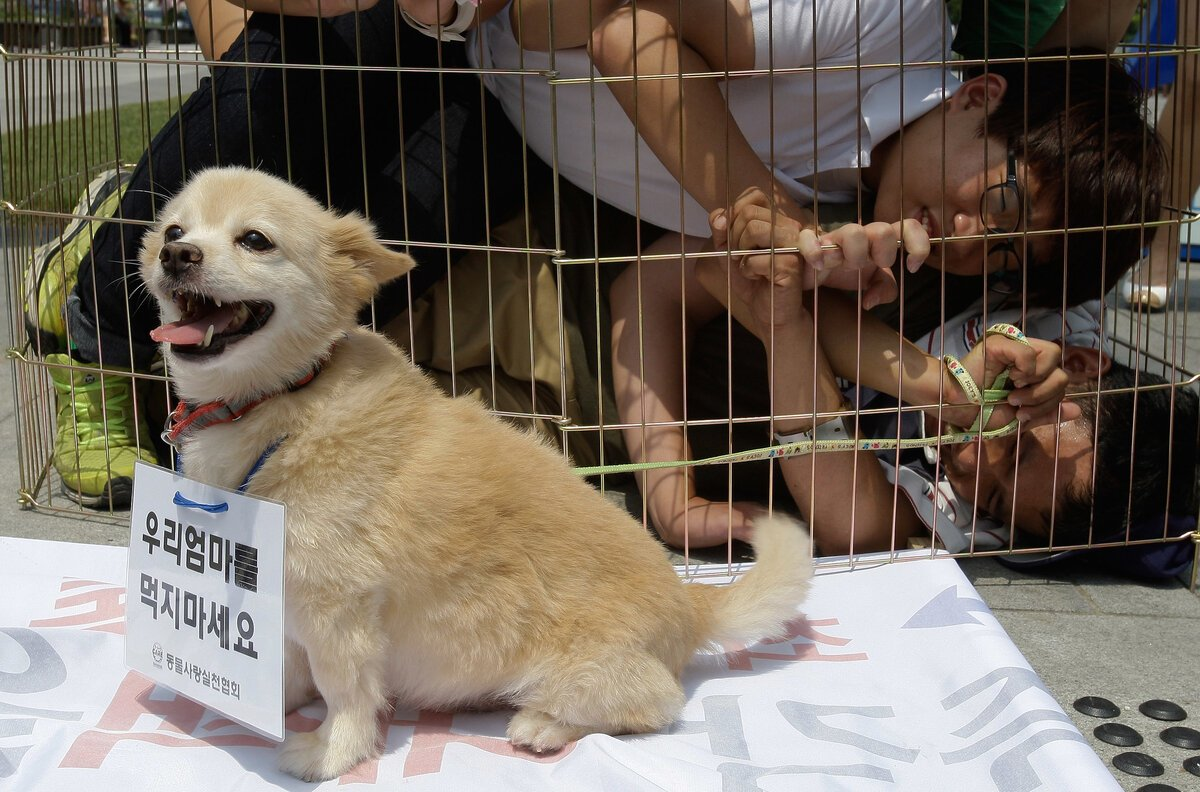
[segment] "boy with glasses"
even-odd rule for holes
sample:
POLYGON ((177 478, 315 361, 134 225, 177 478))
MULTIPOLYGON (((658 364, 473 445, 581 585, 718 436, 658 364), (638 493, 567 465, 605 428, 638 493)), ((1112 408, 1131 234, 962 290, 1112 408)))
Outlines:
MULTIPOLYGON (((941 0, 905 0, 899 3, 773 2, 766 0, 714 0, 707 6, 692 4, 684 21, 674 0, 646 0, 614 10, 594 27, 587 60, 579 51, 558 51, 544 58, 519 48, 518 22, 503 13, 489 19, 472 54, 482 67, 556 70, 556 83, 507 73, 484 77, 512 119, 520 120, 528 144, 567 178, 602 199, 670 231, 641 250, 644 255, 675 256, 702 250, 709 212, 726 207, 750 190, 769 196, 769 222, 795 223, 791 251, 742 257, 740 275, 773 280, 796 276, 805 289, 821 285, 862 292, 861 303, 915 338, 986 295, 989 285, 1032 306, 1061 307, 1099 298, 1114 286, 1152 234, 1140 224, 1157 216, 1165 179, 1160 141, 1143 119, 1140 92, 1122 68, 1090 51, 1072 50, 1079 60, 1048 59, 996 64, 962 83, 945 68, 949 36, 941 0), (855 203, 853 222, 827 230, 833 204, 855 203), (593 64, 604 77, 637 75, 648 79, 585 83, 593 64), (890 306, 904 283, 903 314, 890 306), (729 79, 679 74, 734 73, 729 79)), ((612 286, 614 382, 626 446, 635 462, 683 459, 690 454, 682 429, 667 424, 684 419, 684 353, 690 333, 724 309, 695 282, 693 261, 649 260, 627 269, 612 286)), ((672 542, 688 523, 703 544, 723 541, 730 526, 693 492, 685 474, 648 472, 641 479, 651 521, 672 542)), ((843 328, 845 343, 854 344, 854 325, 843 328)), ((734 532, 746 524, 734 513, 734 532)))

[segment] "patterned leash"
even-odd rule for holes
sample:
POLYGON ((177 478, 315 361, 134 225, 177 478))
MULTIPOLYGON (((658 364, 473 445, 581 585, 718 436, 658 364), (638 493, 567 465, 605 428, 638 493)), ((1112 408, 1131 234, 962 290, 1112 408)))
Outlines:
MULTIPOLYGON (((1019 421, 1014 419, 1002 427, 991 430, 983 430, 997 405, 1005 402, 1009 393, 1007 369, 999 374, 990 387, 981 390, 959 360, 948 353, 941 360, 960 385, 970 403, 981 407, 980 413, 969 429, 950 427, 950 431, 936 437, 918 438, 852 439, 808 439, 693 460, 678 460, 581 467, 573 469, 580 475, 588 476, 761 460, 835 451, 871 451, 920 448, 937 445, 968 443, 980 438, 985 440, 1007 435, 1017 431, 1019 421)), ((1001 335, 1029 346, 1024 332, 1011 324, 997 323, 987 329, 986 336, 1001 335)))

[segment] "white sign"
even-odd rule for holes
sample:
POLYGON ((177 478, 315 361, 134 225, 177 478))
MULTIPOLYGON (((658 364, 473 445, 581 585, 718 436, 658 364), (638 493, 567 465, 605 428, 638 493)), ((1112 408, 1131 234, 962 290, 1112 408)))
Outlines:
POLYGON ((159 467, 138 462, 135 474, 128 561, 126 616, 126 662, 129 667, 195 701, 276 740, 283 740, 283 576, 285 505, 196 482, 159 467))

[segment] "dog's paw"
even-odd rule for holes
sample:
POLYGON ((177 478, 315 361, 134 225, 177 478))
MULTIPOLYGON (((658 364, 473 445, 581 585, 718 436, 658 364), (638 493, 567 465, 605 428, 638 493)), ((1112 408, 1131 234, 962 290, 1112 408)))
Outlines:
POLYGON ((305 781, 322 781, 336 778, 352 769, 367 757, 363 756, 339 756, 337 751, 332 750, 319 729, 312 732, 296 732, 289 734, 280 748, 278 756, 278 767, 282 771, 305 781))
POLYGON ((561 723, 543 712, 523 708, 513 716, 508 726, 507 736, 514 745, 539 753, 554 752, 590 733, 588 729, 561 723))

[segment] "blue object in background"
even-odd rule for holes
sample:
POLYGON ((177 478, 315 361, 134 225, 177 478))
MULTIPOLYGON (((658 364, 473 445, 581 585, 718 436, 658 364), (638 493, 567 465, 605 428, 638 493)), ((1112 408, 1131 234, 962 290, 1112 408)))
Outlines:
POLYGON ((1140 27, 1134 38, 1126 44, 1126 51, 1136 55, 1129 59, 1128 71, 1148 90, 1157 90, 1173 83, 1175 79, 1177 58, 1173 56, 1155 57, 1145 57, 1141 53, 1154 52, 1161 47, 1175 45, 1177 30, 1177 0, 1151 0, 1143 14, 1140 27))

